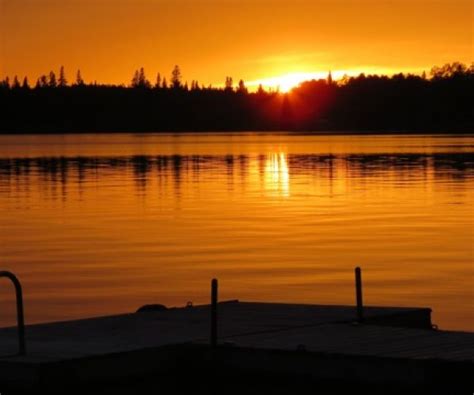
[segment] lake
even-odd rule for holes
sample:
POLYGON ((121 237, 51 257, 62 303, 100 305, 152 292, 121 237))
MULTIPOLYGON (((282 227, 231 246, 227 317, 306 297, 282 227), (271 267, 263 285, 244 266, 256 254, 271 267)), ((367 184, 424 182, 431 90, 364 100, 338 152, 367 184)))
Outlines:
MULTIPOLYGON (((433 322, 444 329, 474 330, 474 136, 425 135, 403 136, 234 133, 206 134, 0 135, 0 270, 11 270, 19 276, 24 286, 26 320, 30 323, 130 312, 147 303, 161 303, 169 306, 208 303, 210 281, 214 276, 220 280, 220 299, 336 304, 354 304, 353 268, 362 266, 366 305, 433 307, 433 322)), ((11 285, 3 278, 0 283, 0 326, 15 324, 14 296, 11 285)))

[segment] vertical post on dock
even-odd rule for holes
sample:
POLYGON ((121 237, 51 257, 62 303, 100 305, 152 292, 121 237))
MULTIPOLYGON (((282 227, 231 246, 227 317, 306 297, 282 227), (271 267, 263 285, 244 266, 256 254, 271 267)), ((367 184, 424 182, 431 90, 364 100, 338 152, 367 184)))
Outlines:
POLYGON ((355 270, 356 295, 357 313, 357 321, 361 323, 364 319, 363 314, 363 303, 362 284, 362 280, 361 271, 360 267, 356 267, 355 270))
POLYGON ((211 323, 210 342, 212 347, 215 348, 217 345, 217 314, 218 292, 218 279, 212 279, 211 284, 211 323))
POLYGON ((7 271, 0 271, 0 277, 5 277, 9 279, 13 284, 15 288, 16 297, 17 317, 18 336, 19 350, 19 355, 26 355, 25 334, 24 314, 23 303, 22 287, 20 282, 16 276, 12 273, 7 271))

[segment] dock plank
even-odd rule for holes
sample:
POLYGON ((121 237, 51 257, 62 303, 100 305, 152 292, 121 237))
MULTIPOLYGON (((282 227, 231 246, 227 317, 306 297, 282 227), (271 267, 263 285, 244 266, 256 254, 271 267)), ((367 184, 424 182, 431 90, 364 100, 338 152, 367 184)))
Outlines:
MULTIPOLYGON (((357 380, 362 377, 372 380, 373 370, 384 364, 392 364, 405 380, 422 380, 425 360, 430 370, 430 361, 435 360, 448 364, 463 363, 466 370, 474 363, 474 333, 437 331, 431 328, 430 308, 364 307, 365 322, 360 324, 355 321, 356 314, 354 306, 295 305, 282 303, 258 303, 233 301, 218 304, 218 320, 219 352, 240 354, 235 360, 230 356, 231 361, 238 369, 252 366, 256 369, 274 366, 276 375, 280 370, 297 372, 299 365, 304 372, 331 377, 339 377, 345 371, 352 372, 357 380), (404 361, 414 361, 418 364, 413 374, 411 362, 406 366, 404 361), (357 358, 367 358, 361 368, 357 358), (252 359, 256 352, 263 362, 252 359), (315 362, 321 371, 314 370, 315 362), (275 352, 279 355, 274 362, 275 352)), ((210 306, 204 305, 71 321, 33 325, 26 327, 28 355, 16 356, 17 340, 15 328, 0 328, 0 384, 15 377, 18 382, 38 383, 63 374, 65 381, 72 371, 87 379, 107 379, 148 372, 185 361, 204 360, 209 353, 210 317, 210 306)), ((397 374, 387 373, 389 379, 397 380, 397 374)))
POLYGON ((327 324, 327 325, 310 328, 297 328, 280 333, 273 333, 233 338, 237 347, 279 350, 296 350, 299 345, 304 345, 307 351, 311 352, 334 353, 348 355, 360 355, 391 358, 422 359, 462 360, 474 362, 474 333, 433 331, 364 325, 356 326, 348 324, 327 324))
MULTIPOLYGON (((26 333, 29 353, 24 359, 32 358, 50 360, 95 355, 133 350, 148 347, 154 347, 191 342, 207 341, 210 329, 210 309, 208 305, 185 308, 173 308, 162 311, 126 314, 64 322, 51 323, 28 326, 26 333)), ((279 331, 297 327, 303 327, 338 322, 353 322, 356 315, 354 306, 297 305, 280 303, 257 303, 236 301, 219 303, 219 337, 224 338, 271 331, 279 331)), ((431 310, 426 308, 366 307, 365 312, 366 319, 389 317, 400 315, 418 313, 424 321, 430 314, 431 310)), ((14 328, 0 329, 0 355, 11 355, 16 350, 16 333, 14 328)))

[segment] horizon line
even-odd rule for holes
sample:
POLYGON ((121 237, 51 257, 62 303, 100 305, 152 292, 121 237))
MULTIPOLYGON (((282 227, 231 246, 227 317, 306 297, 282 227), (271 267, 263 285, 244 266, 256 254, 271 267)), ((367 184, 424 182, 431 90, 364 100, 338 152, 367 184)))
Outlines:
MULTIPOLYGON (((224 79, 231 78, 236 87, 241 80, 245 85, 250 91, 257 90, 260 86, 271 91, 278 91, 287 92, 302 83, 317 80, 327 80, 329 76, 335 81, 341 81, 347 78, 357 77, 362 75, 369 76, 382 76, 391 77, 398 75, 429 76, 435 68, 440 67, 435 65, 428 68, 423 67, 394 69, 369 66, 364 68, 344 69, 330 69, 326 71, 295 71, 249 80, 245 80, 241 78, 234 79, 233 77, 228 75, 224 79), (282 80, 291 81, 292 85, 287 90, 282 84, 282 80)), ((12 84, 16 77, 20 83, 26 79, 31 87, 41 78, 44 76, 48 77, 53 72, 57 78, 60 74, 62 69, 65 72, 64 66, 60 66, 58 71, 52 69, 47 73, 40 74, 36 79, 30 80, 29 75, 2 75, 0 81, 3 82, 8 81, 12 84)), ((85 85, 92 85, 114 87, 132 87, 132 77, 129 82, 101 82, 96 79, 81 79, 85 85)), ((201 89, 206 89, 211 88, 216 89, 225 88, 226 82, 204 84, 195 79, 188 80, 181 78, 181 86, 189 85, 197 83, 201 89)), ((151 85, 151 87, 155 87, 156 78, 160 75, 161 81, 165 80, 169 83, 171 79, 157 71, 154 79, 146 75, 146 71, 142 66, 134 71, 135 74, 140 70, 144 70, 146 79, 151 85)), ((441 67, 447 65, 460 64, 470 68, 474 67, 474 61, 469 64, 458 61, 444 63, 441 67)), ((80 67, 73 72, 76 77, 79 72, 82 78, 82 72, 80 67)), ((66 80, 76 80, 76 78, 67 77, 67 73, 65 73, 66 80)), ((76 83, 67 81, 67 86, 74 86, 76 83)))

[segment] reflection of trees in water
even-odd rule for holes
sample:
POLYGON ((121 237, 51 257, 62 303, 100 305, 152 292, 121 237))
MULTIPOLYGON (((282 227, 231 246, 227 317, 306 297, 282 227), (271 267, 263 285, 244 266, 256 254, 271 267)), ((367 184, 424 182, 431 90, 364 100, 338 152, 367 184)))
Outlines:
POLYGON ((435 178, 443 178, 443 177, 464 179, 465 178, 470 178, 474 176, 474 153, 448 153, 416 154, 405 153, 401 154, 361 154, 339 155, 289 155, 289 167, 292 174, 299 173, 303 174, 310 170, 327 170, 329 177, 338 166, 344 166, 348 173, 362 177, 370 177, 375 175, 392 171, 401 176, 409 174, 418 174, 432 171, 435 178))
POLYGON ((139 190, 144 191, 146 188, 147 179, 151 170, 151 163, 146 156, 133 156, 131 160, 131 164, 133 168, 134 179, 139 190))
MULTIPOLYGON (((130 172, 138 188, 144 191, 151 177, 172 179, 177 191, 185 177, 191 177, 195 182, 208 173, 220 173, 233 180, 228 180, 232 184, 237 174, 243 184, 249 177, 249 169, 252 162, 260 175, 264 174, 268 161, 274 153, 253 157, 245 155, 224 155, 220 156, 206 155, 169 155, 149 156, 141 155, 126 157, 50 157, 28 158, 0 158, 0 182, 4 191, 11 187, 26 186, 35 176, 43 183, 48 183, 63 187, 62 194, 66 194, 66 186, 68 182, 77 182, 80 188, 83 183, 91 178, 97 180, 121 172, 130 172)), ((377 177, 389 172, 402 179, 409 177, 423 177, 430 173, 436 180, 441 178, 461 181, 474 178, 474 153, 441 153, 419 154, 402 153, 398 154, 360 154, 338 155, 294 154, 286 155, 288 175, 307 175, 331 179, 341 174, 353 177, 366 178, 377 177)))

